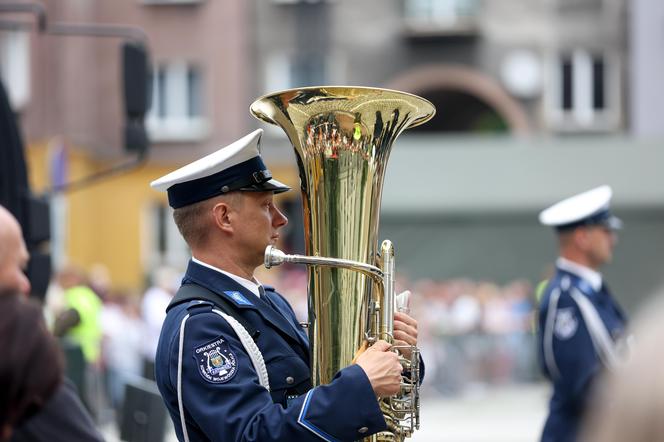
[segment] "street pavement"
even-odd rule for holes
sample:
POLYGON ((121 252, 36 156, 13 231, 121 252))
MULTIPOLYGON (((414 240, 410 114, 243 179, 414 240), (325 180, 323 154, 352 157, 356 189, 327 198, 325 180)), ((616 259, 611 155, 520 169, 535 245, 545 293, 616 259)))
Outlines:
POLYGON ((522 384, 502 387, 478 387, 468 389, 463 395, 449 398, 439 396, 423 397, 421 401, 421 427, 409 441, 416 442, 533 442, 538 441, 547 411, 549 386, 545 384, 522 384))
MULTIPOLYGON (((423 394, 421 401, 421 428, 407 441, 416 442, 537 442, 546 416, 549 386, 543 383, 532 383, 495 387, 472 387, 465 389, 464 393, 453 397, 423 394)), ((110 424, 103 429, 108 442, 119 441, 117 430, 110 424)), ((164 442, 177 442, 171 425, 164 442)))

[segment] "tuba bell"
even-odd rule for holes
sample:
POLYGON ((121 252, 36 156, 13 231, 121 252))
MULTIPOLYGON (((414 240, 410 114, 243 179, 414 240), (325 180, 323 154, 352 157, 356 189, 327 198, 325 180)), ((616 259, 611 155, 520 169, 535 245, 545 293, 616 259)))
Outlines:
MULTIPOLYGON (((349 365, 363 348, 379 339, 393 343, 393 317, 395 306, 394 270, 394 248, 389 240, 384 241, 378 250, 377 239, 381 197, 385 171, 392 144, 403 130, 427 122, 435 114, 435 108, 429 101, 411 94, 383 89, 359 87, 323 86, 292 89, 263 96, 251 104, 250 111, 256 118, 282 127, 294 148, 301 184, 304 218, 306 255, 288 255, 270 246, 265 255, 266 268, 286 262, 308 264, 308 300, 312 379, 313 386, 329 383, 337 371, 349 365)), ((404 371, 400 394, 378 400, 389 429, 365 439, 375 441, 401 441, 419 427, 419 351, 413 346, 410 359, 401 358, 404 371)))

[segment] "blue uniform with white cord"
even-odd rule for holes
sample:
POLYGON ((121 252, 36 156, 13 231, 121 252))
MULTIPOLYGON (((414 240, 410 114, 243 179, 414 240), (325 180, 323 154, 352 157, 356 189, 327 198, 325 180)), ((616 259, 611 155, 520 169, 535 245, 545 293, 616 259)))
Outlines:
POLYGON ((194 301, 174 306, 169 310, 164 324, 156 358, 157 382, 173 420, 178 438, 184 440, 178 398, 178 360, 182 359, 181 380, 182 407, 190 441, 219 440, 234 441, 354 440, 385 429, 385 422, 368 379, 360 366, 352 365, 340 371, 330 384, 311 389, 308 340, 287 301, 273 290, 265 290, 267 302, 222 273, 192 261, 189 265, 183 283, 194 283, 216 293, 230 301, 242 312, 242 316, 259 332, 255 342, 265 362, 270 391, 263 386, 247 352, 228 322, 213 311, 212 303, 194 301), (220 352, 227 361, 225 371, 214 372, 207 360, 211 350, 220 352))
MULTIPOLYGON (((594 380, 601 371, 614 368, 619 364, 622 356, 620 349, 625 337, 626 316, 609 291, 596 267, 610 259, 610 247, 595 248, 589 240, 586 245, 592 264, 585 265, 561 255, 556 262, 556 271, 544 290, 539 308, 538 329, 539 358, 543 373, 552 382, 553 392, 549 406, 549 413, 542 434, 541 442, 573 442, 577 440, 580 424, 587 410, 592 404, 594 380)), ((608 186, 603 186, 563 200, 540 213, 540 222, 555 228, 565 239, 561 239, 561 252, 585 262, 584 254, 571 251, 562 244, 570 244, 575 228, 603 229, 605 235, 612 235, 612 231, 621 228, 622 222, 610 213, 608 206, 613 192, 608 186)), ((600 235, 601 241, 613 242, 600 235)))
POLYGON ((604 284, 597 285, 582 277, 577 269, 559 261, 557 265, 557 270, 544 292, 539 312, 539 326, 538 341, 540 345, 540 360, 544 374, 553 382, 553 394, 550 401, 550 413, 545 424, 542 441, 572 441, 576 439, 579 423, 587 407, 594 380, 600 371, 615 364, 617 356, 612 348, 623 336, 626 324, 626 317, 604 284), (601 323, 595 323, 590 310, 584 313, 585 306, 584 299, 595 311, 601 323), (608 332, 609 344, 605 349, 607 342, 602 342, 602 327, 608 332))

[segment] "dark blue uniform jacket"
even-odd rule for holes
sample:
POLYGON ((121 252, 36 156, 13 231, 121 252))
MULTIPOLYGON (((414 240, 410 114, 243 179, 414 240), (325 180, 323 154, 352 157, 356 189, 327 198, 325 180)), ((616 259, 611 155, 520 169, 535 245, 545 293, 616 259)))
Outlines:
POLYGON ((212 311, 212 303, 193 301, 177 305, 169 310, 161 334, 156 357, 156 381, 173 420, 178 438, 184 440, 177 397, 177 384, 180 332, 183 317, 190 315, 185 324, 182 357, 182 401, 188 434, 191 441, 295 441, 354 440, 385 429, 386 425, 368 378, 360 366, 352 365, 339 371, 331 383, 311 389, 309 345, 307 336, 298 323, 291 307, 281 295, 269 289, 265 292, 272 306, 223 274, 190 261, 183 283, 192 283, 202 286, 231 301, 240 309, 243 318, 260 332, 255 341, 266 363, 271 391, 260 385, 257 374, 241 342, 227 321, 212 311))
POLYGON ((594 307, 613 341, 622 336, 626 325, 626 317, 604 285, 597 291, 593 289, 589 282, 573 273, 557 268, 556 273, 549 283, 543 295, 539 311, 539 321, 538 336, 540 361, 544 374, 553 382, 553 393, 550 403, 550 411, 543 431, 542 442, 571 442, 577 439, 578 427, 587 405, 593 381, 598 373, 605 368, 591 339, 589 327, 581 313, 579 306, 571 295, 572 291, 586 297, 594 307), (560 293, 555 311, 549 311, 552 294, 560 293), (555 363, 554 367, 545 356, 547 345, 555 363), (550 333, 545 332, 549 315, 553 315, 548 322, 550 333))

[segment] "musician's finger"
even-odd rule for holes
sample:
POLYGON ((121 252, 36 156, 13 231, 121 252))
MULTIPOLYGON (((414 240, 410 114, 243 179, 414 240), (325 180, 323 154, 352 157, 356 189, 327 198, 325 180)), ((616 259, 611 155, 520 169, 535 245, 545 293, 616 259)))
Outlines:
POLYGON ((394 330, 396 331, 400 331, 405 333, 416 338, 417 338, 418 334, 417 328, 415 328, 411 326, 399 321, 395 321, 394 324, 394 330))
POLYGON ((417 321, 413 318, 405 313, 401 312, 395 312, 394 315, 394 319, 395 321, 399 321, 407 324, 417 329, 417 321))
POLYGON ((417 344, 417 338, 410 335, 406 333, 401 331, 396 330, 394 331, 395 345, 408 345, 416 346, 417 344), (396 343, 401 342, 401 344, 396 343))

